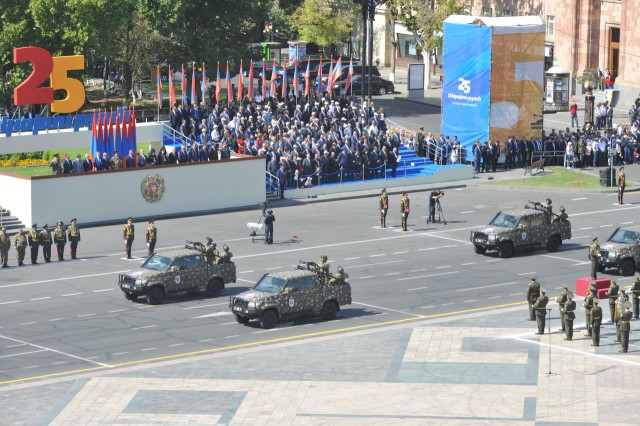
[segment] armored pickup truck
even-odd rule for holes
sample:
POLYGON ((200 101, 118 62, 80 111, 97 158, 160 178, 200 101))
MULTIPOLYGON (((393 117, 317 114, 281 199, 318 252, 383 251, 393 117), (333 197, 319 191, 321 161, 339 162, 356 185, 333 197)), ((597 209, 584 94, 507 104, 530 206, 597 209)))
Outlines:
POLYGON ((616 229, 605 243, 600 246, 599 268, 602 273, 607 268, 617 268, 620 274, 627 276, 634 274, 640 262, 640 225, 621 227, 616 229))
POLYGON ((187 244, 185 248, 181 249, 152 254, 139 268, 127 274, 120 274, 119 279, 119 286, 127 300, 135 301, 141 296, 146 296, 148 303, 153 305, 161 303, 164 298, 187 293, 205 292, 209 297, 216 297, 220 295, 226 284, 236 282, 236 265, 232 262, 210 265, 203 250, 187 244))
POLYGON ((234 315, 238 323, 246 325, 253 319, 258 319, 261 327, 265 329, 271 329, 282 319, 306 314, 319 315, 325 320, 331 320, 335 318, 341 306, 351 304, 352 300, 350 283, 340 281, 333 283, 313 262, 304 262, 294 270, 269 273, 264 275, 252 289, 230 298, 229 308, 234 315))
POLYGON ((560 247, 563 241, 571 238, 571 224, 562 207, 561 214, 557 215, 544 208, 540 208, 538 202, 521 209, 508 210, 498 213, 488 225, 478 230, 471 231, 470 240, 473 244, 475 253, 483 254, 491 250, 496 250, 501 258, 509 258, 518 250, 529 248, 537 248, 543 246, 550 252, 556 252, 560 247))

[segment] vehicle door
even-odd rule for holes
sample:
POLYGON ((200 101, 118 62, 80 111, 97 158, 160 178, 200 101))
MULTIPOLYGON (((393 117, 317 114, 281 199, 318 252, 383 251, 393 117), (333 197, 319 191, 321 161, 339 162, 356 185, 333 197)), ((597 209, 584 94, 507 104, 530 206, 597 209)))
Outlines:
POLYGON ((515 233, 513 240, 515 247, 523 247, 529 245, 530 231, 531 231, 530 218, 529 216, 521 216, 519 220, 514 229, 515 233))
POLYGON ((312 276, 306 276, 298 278, 299 286, 298 295, 299 293, 299 299, 298 303, 302 311, 318 311, 321 309, 323 300, 322 293, 323 288, 317 283, 316 277, 312 276))
POLYGON ((530 227, 529 236, 528 240, 530 244, 537 245, 546 244, 549 236, 549 230, 551 229, 551 225, 548 216, 543 214, 538 214, 529 216, 530 222, 530 227))
POLYGON ((294 314, 302 311, 304 309, 300 306, 302 301, 300 295, 300 282, 296 277, 287 281, 287 284, 283 288, 279 296, 279 308, 281 315, 294 314))
POLYGON ((185 276, 188 281, 184 284, 191 288, 196 288, 205 289, 208 283, 209 273, 205 258, 202 254, 195 254, 186 257, 186 271, 185 276))
POLYGON ((197 288, 198 284, 205 279, 206 269, 202 267, 202 256, 198 254, 186 256, 175 259, 170 269, 174 275, 171 281, 167 280, 170 287, 170 291, 184 291, 197 288))

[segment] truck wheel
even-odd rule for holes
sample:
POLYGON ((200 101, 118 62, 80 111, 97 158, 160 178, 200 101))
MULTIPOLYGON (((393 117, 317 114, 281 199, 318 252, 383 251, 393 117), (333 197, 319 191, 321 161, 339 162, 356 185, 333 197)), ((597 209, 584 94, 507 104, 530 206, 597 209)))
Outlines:
POLYGON ((275 311, 273 310, 267 310, 262 313, 260 317, 260 326, 264 329, 270 329, 274 327, 277 322, 277 315, 275 311))
POLYGON ((132 301, 136 301, 138 297, 136 294, 131 293, 127 292, 124 292, 124 295, 127 300, 132 301))
POLYGON ((552 235, 549 239, 546 245, 546 249, 550 252, 554 252, 558 251, 561 243, 557 235, 552 235))
POLYGON ((332 320, 336 317, 338 309, 337 304, 333 301, 328 301, 326 302, 325 302, 322 308, 320 313, 321 317, 325 320, 332 320))
POLYGON ((148 303, 152 305, 156 305, 162 302, 164 295, 162 288, 158 286, 154 286, 148 291, 147 295, 147 299, 148 303))
POLYGON ((512 243, 510 242, 504 242, 499 245, 498 249, 498 253, 500 257, 505 258, 509 258, 513 256, 514 252, 514 247, 512 243))
POLYGON ((487 249, 478 245, 475 245, 474 243, 474 251, 477 255, 478 254, 482 255, 486 253, 487 249))
POLYGON ((635 271, 635 267, 634 262, 630 259, 624 259, 621 264, 620 263, 619 270, 621 275, 628 276, 633 275, 635 271))
POLYGON ((237 314, 234 314, 237 322, 244 325, 248 324, 249 320, 249 318, 241 316, 237 314))
POLYGON ((221 294, 222 290, 222 285, 219 279, 214 279, 210 280, 207 286, 206 293, 209 297, 217 297, 221 294))

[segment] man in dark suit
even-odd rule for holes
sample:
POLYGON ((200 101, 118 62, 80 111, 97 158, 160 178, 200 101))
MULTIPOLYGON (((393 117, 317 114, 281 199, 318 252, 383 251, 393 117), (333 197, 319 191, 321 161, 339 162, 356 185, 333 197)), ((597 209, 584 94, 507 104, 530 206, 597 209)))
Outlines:
POLYGON ((180 111, 175 104, 170 114, 170 122, 171 128, 172 128, 177 131, 182 123, 182 115, 180 111))
POLYGON ((136 167, 136 163, 135 158, 133 152, 133 150, 129 150, 129 152, 125 160, 126 167, 127 169, 134 168, 136 167))
POLYGON ((280 199, 284 199, 284 192, 286 184, 286 173, 284 169, 285 168, 284 164, 280 164, 280 167, 276 173, 276 178, 278 182, 278 194, 280 199))
POLYGON ((94 166, 96 171, 99 171, 104 169, 104 165, 102 164, 102 160, 100 155, 100 151, 97 151, 94 160, 94 166))
POLYGON ((85 173, 88 172, 93 171, 93 163, 89 155, 90 154, 85 154, 85 158, 82 165, 83 169, 85 173))
POLYGON ((65 154, 65 157, 62 163, 63 174, 70 174, 72 170, 72 165, 69 154, 65 154))

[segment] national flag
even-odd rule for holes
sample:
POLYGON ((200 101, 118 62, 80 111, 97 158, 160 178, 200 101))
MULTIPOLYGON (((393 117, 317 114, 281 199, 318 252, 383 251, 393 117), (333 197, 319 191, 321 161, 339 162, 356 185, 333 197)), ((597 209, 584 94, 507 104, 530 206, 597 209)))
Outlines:
POLYGON ((294 94, 296 98, 299 96, 299 92, 298 75, 298 64, 297 57, 294 62, 294 71, 293 84, 293 88, 294 94))
POLYGON ((333 78, 332 87, 334 86, 336 81, 338 81, 343 74, 342 65, 342 58, 341 55, 335 65, 333 72, 333 78))
POLYGON ((305 97, 309 95, 310 91, 310 58, 308 58, 308 61, 305 73, 305 97))
POLYGON ((170 106, 170 110, 177 103, 177 99, 176 97, 172 71, 170 67, 169 68, 169 77, 168 75, 169 82, 169 86, 170 106))
POLYGON ((197 105, 196 81, 195 68, 195 64, 193 64, 192 67, 191 89, 191 102, 193 105, 197 105))
POLYGON ((317 92, 319 96, 322 96, 323 92, 322 73, 322 58, 320 58, 320 60, 317 77, 317 92))
POLYGON ((202 99, 201 103, 206 104, 206 95, 207 81, 205 63, 203 63, 202 72, 201 94, 202 99))
POLYGON ((187 104, 186 85, 186 76, 183 64, 181 68, 182 76, 181 86, 182 98, 182 104, 184 108, 187 104))
POLYGON ((120 123, 120 111, 117 110, 116 113, 115 134, 115 144, 116 150, 120 152, 121 153, 124 151, 122 141, 122 137, 120 123))
POLYGON ((221 90, 221 86, 220 71, 219 63, 218 61, 217 68, 217 76, 215 98, 216 96, 216 102, 219 102, 220 94, 221 90))
POLYGON ((110 156, 115 152, 114 143, 113 121, 113 111, 109 111, 109 116, 107 138, 106 138, 108 146, 108 151, 110 156))
POLYGON ((253 62, 251 59, 250 63, 249 76, 248 97, 250 101, 252 101, 254 97, 254 77, 253 66, 253 62))
POLYGON ((227 97, 228 101, 229 102, 233 101, 233 91, 231 81, 230 71, 229 67, 229 63, 227 61, 226 70, 226 82, 228 93, 227 97))
POLYGON ((135 151, 137 151, 137 143, 136 120, 136 114, 135 109, 133 109, 131 115, 130 113, 129 134, 129 141, 131 148, 135 151))
POLYGON ((330 95, 332 93, 333 83, 333 59, 331 55, 331 61, 328 74, 328 82, 327 89, 330 95))
POLYGON ((92 130, 90 146, 89 155, 93 165, 93 169, 91 170, 95 171, 95 166, 94 157, 96 153, 97 149, 97 135, 96 118, 96 114, 94 111, 92 119, 92 126, 91 128, 92 130))
POLYGON ((162 85, 160 68, 158 65, 157 70, 157 89, 158 107, 162 109, 162 85))
POLYGON ((345 86, 345 93, 349 88, 354 72, 352 60, 352 56, 351 54, 349 67, 348 71, 347 78, 345 86))
POLYGON ((128 138, 127 119, 126 115, 127 111, 123 109, 122 112, 122 137, 121 144, 122 150, 120 151, 120 155, 122 159, 123 168, 126 168, 126 157, 128 153, 128 145, 129 147, 128 138))
POLYGON ((265 65, 264 61, 260 61, 262 62, 262 94, 261 92, 262 101, 266 100, 265 99, 266 91, 266 76, 265 65))
POLYGON ((243 67, 243 63, 241 58, 240 67, 240 71, 238 79, 237 102, 242 102, 244 86, 243 67))
POLYGON ((286 66, 285 66, 283 71, 282 86, 281 97, 284 99, 286 99, 287 95, 287 87, 288 83, 287 72, 286 66))
POLYGON ((99 110, 97 117, 98 121, 97 122, 97 150, 104 152, 105 151, 104 146, 105 148, 104 139, 104 134, 102 126, 102 114, 99 110))
POLYGON ((271 80, 271 87, 270 94, 271 92, 271 97, 275 98, 277 97, 275 81, 276 81, 277 73, 277 69, 275 59, 274 60, 272 69, 271 80))

